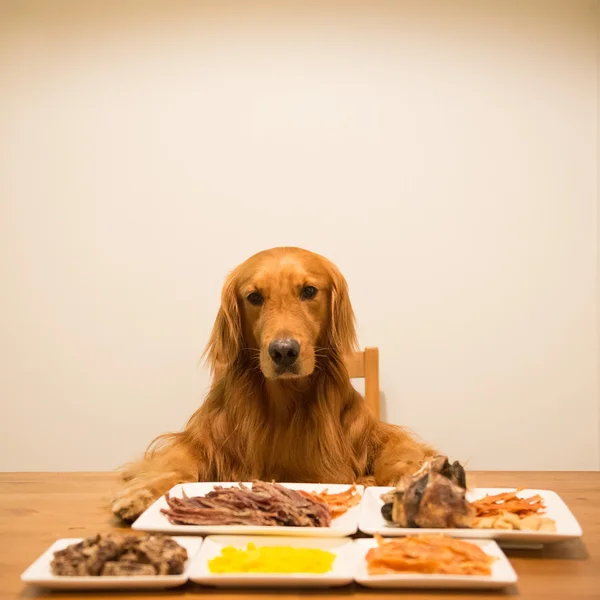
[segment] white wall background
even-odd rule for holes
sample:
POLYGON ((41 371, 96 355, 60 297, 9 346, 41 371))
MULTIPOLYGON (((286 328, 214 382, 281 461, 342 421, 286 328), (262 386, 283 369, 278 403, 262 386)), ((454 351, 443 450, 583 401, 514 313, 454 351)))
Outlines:
POLYGON ((255 251, 277 245, 301 245, 335 260, 349 280, 363 345, 380 346, 385 418, 411 427, 453 457, 486 469, 595 469, 599 468, 598 219, 598 2, 433 2, 365 3, 339 9, 301 10, 288 7, 247 14, 241 7, 217 10, 175 2, 163 5, 4 2, 0 7, 0 404, 0 470, 109 470, 141 451, 156 434, 181 427, 204 396, 209 374, 197 363, 217 310, 220 287, 227 271, 255 251))

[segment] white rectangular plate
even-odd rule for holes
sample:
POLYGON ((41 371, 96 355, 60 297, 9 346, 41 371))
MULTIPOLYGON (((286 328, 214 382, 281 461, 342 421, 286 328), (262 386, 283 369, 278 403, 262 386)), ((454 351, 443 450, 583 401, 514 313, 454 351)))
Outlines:
MULTIPOLYGON (((545 516, 554 520, 556 524, 556 532, 547 532, 494 529, 421 529, 396 527, 387 523, 381 514, 383 503, 380 495, 394 488, 386 487, 370 487, 365 490, 360 509, 359 528, 362 532, 372 535, 379 534, 383 536, 402 536, 431 533, 441 533, 453 537, 476 539, 494 539, 519 544, 543 544, 581 537, 582 533, 581 527, 565 503, 555 492, 547 490, 527 489, 520 491, 518 495, 522 497, 528 497, 538 494, 542 497, 547 508, 545 516)), ((514 488, 477 488, 467 493, 467 498, 472 501, 481 498, 487 494, 493 495, 516 490, 514 488)))
POLYGON ((189 576, 192 581, 209 586, 238 587, 326 587, 341 586, 352 583, 356 562, 354 542, 349 539, 284 537, 280 536, 253 537, 249 536, 211 536, 206 538, 202 547, 192 564, 189 576), (329 551, 336 555, 331 571, 323 574, 277 574, 250 573, 230 574, 214 574, 209 571, 208 561, 220 555, 222 549, 227 546, 245 548, 250 541, 257 546, 287 546, 307 548, 316 548, 329 551))
POLYGON ((496 559, 492 566, 492 572, 491 576, 469 575, 446 575, 413 573, 368 575, 365 557, 369 549, 377 546, 377 541, 373 539, 361 539, 355 541, 357 563, 354 580, 364 586, 375 588, 485 588, 501 588, 517 583, 517 575, 504 554, 496 543, 490 540, 471 540, 470 542, 479 546, 489 555, 496 559))
MULTIPOLYGON (((276 535, 314 537, 342 537, 354 535, 357 531, 360 511, 360 505, 356 505, 339 517, 333 520, 330 527, 304 527, 223 525, 219 526, 199 525, 172 525, 160 509, 168 507, 165 497, 161 497, 142 514, 132 525, 133 529, 151 532, 162 532, 170 534, 215 535, 276 535)), ((231 487, 238 483, 217 483, 199 482, 175 485, 169 492, 172 496, 182 497, 182 489, 189 496, 199 496, 204 495, 213 490, 215 486, 231 487)), ((344 484, 312 484, 286 483, 282 485, 291 489, 312 492, 321 492, 325 490, 333 494, 345 491, 351 486, 344 484)), ((357 492, 362 495, 364 486, 356 486, 357 492)))
POLYGON ((53 575, 51 571, 51 563, 54 552, 64 549, 71 544, 79 542, 82 538, 71 538, 59 539, 30 566, 21 576, 21 581, 49 589, 66 590, 139 589, 149 589, 153 588, 162 589, 183 585, 189 578, 189 571, 193 560, 202 544, 202 538, 184 537, 172 538, 187 550, 188 556, 183 573, 179 575, 153 576, 82 576, 74 577, 53 575))

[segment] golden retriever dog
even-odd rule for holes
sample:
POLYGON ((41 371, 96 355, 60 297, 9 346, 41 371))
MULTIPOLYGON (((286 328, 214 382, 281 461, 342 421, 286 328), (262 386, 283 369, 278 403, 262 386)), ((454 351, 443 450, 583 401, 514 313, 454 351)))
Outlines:
POLYGON ((127 466, 121 474, 125 484, 113 503, 113 512, 125 521, 133 520, 160 496, 179 482, 276 480, 282 482, 359 483, 385 485, 395 484, 402 474, 414 472, 433 451, 397 426, 377 421, 352 385, 343 359, 357 347, 354 315, 345 279, 335 265, 320 255, 298 248, 277 248, 257 253, 235 269, 226 280, 216 321, 205 353, 214 375, 209 394, 182 432, 165 434, 153 442, 143 459, 127 466))

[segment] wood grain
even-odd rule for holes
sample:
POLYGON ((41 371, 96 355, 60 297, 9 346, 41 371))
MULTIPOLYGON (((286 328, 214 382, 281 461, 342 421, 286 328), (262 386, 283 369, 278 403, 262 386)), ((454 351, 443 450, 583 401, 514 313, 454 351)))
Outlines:
POLYGON ((365 378, 365 391, 364 398, 367 405, 378 419, 380 418, 380 398, 379 375, 379 349, 375 347, 368 347, 363 351, 355 352, 346 357, 346 366, 351 379, 358 378, 365 378))
POLYGON ((378 420, 380 417, 380 395, 379 372, 379 349, 375 347, 367 347, 364 352, 365 388, 365 401, 367 405, 378 420))
MULTIPOLYGON (((293 598, 344 599, 351 597, 384 600, 395 598, 474 598, 473 593, 455 592, 373 592, 354 585, 328 591, 218 591, 189 584, 181 588, 165 592, 109 594, 105 593, 50 593, 23 585, 18 576, 57 538, 83 536, 117 527, 105 505, 115 483, 115 475, 103 473, 0 473, 0 598, 44 597, 76 599, 86 597, 95 599, 129 597, 190 597, 199 593, 225 600, 293 598)), ((489 592, 476 596, 480 598, 497 598, 503 596, 517 596, 525 599, 556 600, 564 598, 599 599, 600 595, 600 472, 475 472, 471 481, 482 487, 529 487, 555 490, 563 497, 579 521, 584 531, 583 540, 553 545, 539 551, 530 550, 506 551, 519 576, 518 586, 501 592, 489 592)))

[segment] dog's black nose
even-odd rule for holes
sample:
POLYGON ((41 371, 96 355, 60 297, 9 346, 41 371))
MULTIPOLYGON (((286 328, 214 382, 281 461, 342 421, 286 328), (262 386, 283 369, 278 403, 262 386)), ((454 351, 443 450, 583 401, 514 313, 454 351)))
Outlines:
POLYGON ((295 339, 278 339, 272 341, 269 345, 268 352, 274 363, 281 367, 288 367, 294 364, 298 358, 300 351, 300 345, 295 339))

